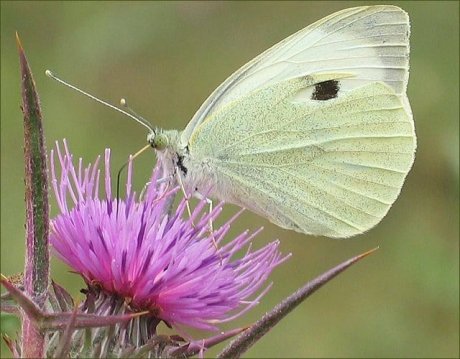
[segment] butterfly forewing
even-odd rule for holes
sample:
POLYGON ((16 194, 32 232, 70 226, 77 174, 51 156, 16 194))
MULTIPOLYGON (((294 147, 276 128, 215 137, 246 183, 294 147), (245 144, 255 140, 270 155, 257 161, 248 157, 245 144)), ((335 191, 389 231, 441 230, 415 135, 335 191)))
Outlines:
POLYGON ((288 79, 321 72, 349 72, 355 75, 342 83, 342 91, 379 81, 385 82, 399 94, 405 93, 408 79, 409 49, 409 19, 407 13, 395 6, 379 5, 346 9, 333 14, 299 31, 275 45, 239 69, 220 85, 203 104, 187 126, 182 135, 182 141, 186 143, 196 128, 205 118, 229 103, 245 96, 256 89, 288 79))

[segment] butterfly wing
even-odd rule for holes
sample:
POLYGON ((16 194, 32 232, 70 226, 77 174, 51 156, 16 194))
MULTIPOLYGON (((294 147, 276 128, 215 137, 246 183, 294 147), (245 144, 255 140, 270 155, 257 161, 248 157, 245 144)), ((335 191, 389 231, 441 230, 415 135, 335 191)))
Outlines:
POLYGON ((405 11, 393 6, 373 6, 347 9, 331 15, 289 37, 254 59, 231 76, 208 98, 181 135, 181 142, 187 144, 190 152, 189 178, 213 178, 214 196, 250 209, 264 216, 282 227, 305 233, 335 237, 348 237, 368 230, 382 219, 399 194, 404 180, 413 162, 416 144, 411 109, 405 92, 408 79, 409 45, 409 20, 405 11))
POLYGON ((280 226, 305 233, 335 237, 348 237, 368 230, 381 220, 397 197, 414 158, 415 136, 411 114, 406 111, 403 95, 399 95, 389 86, 381 82, 372 83, 347 92, 338 92, 337 97, 325 100, 314 100, 305 97, 306 92, 313 94, 319 81, 325 78, 338 79, 338 86, 349 74, 332 73, 289 80, 257 90, 217 111, 202 124, 190 140, 190 155, 196 162, 190 171, 201 171, 200 164, 205 163, 212 171, 211 175, 215 180, 214 196, 253 210, 280 226))
MULTIPOLYGON (((207 117, 224 106, 245 96, 256 89, 289 79, 320 72, 349 72, 355 75, 342 82, 341 89, 345 91, 374 82, 383 82, 390 86, 397 94, 405 94, 408 78, 409 48, 409 19, 407 13, 395 6, 378 5, 346 9, 333 14, 301 30, 275 45, 239 69, 220 85, 203 104, 186 127, 181 136, 182 143, 187 143, 192 134, 207 117)), ((407 100, 406 109, 410 111, 407 100)))

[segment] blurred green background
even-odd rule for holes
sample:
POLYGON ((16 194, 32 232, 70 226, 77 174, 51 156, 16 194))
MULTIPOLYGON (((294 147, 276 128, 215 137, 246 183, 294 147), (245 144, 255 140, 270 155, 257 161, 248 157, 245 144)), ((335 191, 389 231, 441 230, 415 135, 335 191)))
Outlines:
MULTIPOLYGON (((14 2, 1 1, 1 272, 7 276, 22 271, 24 259, 24 207, 22 130, 18 62, 14 33, 19 32, 35 77, 41 99, 48 150, 58 139, 67 138, 75 155, 91 161, 107 147, 112 148, 114 168, 118 168, 127 157, 145 145, 146 130, 134 122, 61 86, 44 75, 47 67, 69 81, 112 103, 125 96, 134 109, 161 127, 182 129, 212 90, 236 69, 270 46, 301 28, 337 10, 365 4, 361 2, 14 2)), ((342 241, 310 237, 281 229, 250 213, 245 213, 236 224, 233 233, 262 225, 267 229, 256 239, 258 246, 275 238, 281 239, 283 253, 293 252, 293 258, 273 272, 274 286, 259 306, 238 321, 224 325, 224 329, 249 324, 287 295, 321 272, 358 253, 380 245, 380 250, 327 285, 286 318, 247 353, 247 357, 459 357, 459 352, 459 71, 459 2, 414 2, 390 2, 400 6, 410 13, 412 25, 411 48, 411 71, 408 91, 415 119, 418 143, 415 165, 408 176, 400 197, 380 225, 360 237, 342 241)), ((78 297, 82 282, 58 261, 52 260, 52 276, 78 297)), ((137 189, 147 180, 154 162, 154 154, 148 153, 135 162, 137 189)), ((13 336, 18 329, 18 320, 2 315, 2 331, 13 336)), ((221 220, 235 213, 236 207, 228 206, 221 220)), ((2 345, 1 357, 10 355, 2 345)), ((212 358, 218 351, 214 349, 206 354, 212 358)), ((194 332, 199 339, 208 333, 194 332)))

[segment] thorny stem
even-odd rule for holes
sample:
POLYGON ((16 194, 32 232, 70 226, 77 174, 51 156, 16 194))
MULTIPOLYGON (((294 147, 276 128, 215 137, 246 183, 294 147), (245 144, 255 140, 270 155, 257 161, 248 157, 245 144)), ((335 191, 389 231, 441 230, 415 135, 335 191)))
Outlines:
MULTIPOLYGON (((47 296, 49 280, 49 248, 48 243, 49 221, 48 186, 46 163, 46 155, 44 141, 41 111, 33 77, 18 35, 16 37, 20 61, 22 96, 22 107, 24 118, 24 142, 25 176, 26 228, 26 247, 24 283, 25 293, 30 296, 39 307, 43 307, 47 296)), ((21 356, 38 358, 44 356, 45 335, 28 316, 24 315, 22 321, 22 347, 21 356)))
POLYGON ((339 274, 360 260, 377 250, 378 248, 373 249, 354 257, 340 264, 320 275, 292 294, 276 306, 272 311, 267 313, 258 321, 234 340, 219 354, 218 359, 238 358, 263 336, 290 312, 312 294, 339 274))

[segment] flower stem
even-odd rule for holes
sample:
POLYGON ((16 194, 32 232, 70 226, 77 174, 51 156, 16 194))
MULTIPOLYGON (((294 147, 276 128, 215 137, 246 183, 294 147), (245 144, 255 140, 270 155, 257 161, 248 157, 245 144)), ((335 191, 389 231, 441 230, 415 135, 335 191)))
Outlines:
POLYGON ((217 358, 222 359, 233 359, 238 358, 271 329, 282 319, 308 297, 325 284, 354 264, 377 250, 377 248, 375 248, 352 258, 340 264, 325 272, 306 284, 281 302, 245 331, 234 340, 219 354, 217 358))
MULTIPOLYGON (((49 224, 48 183, 47 179, 46 158, 40 104, 33 77, 18 35, 16 34, 20 63, 22 98, 22 107, 24 118, 24 143, 25 177, 26 227, 26 249, 24 277, 24 287, 25 291, 39 307, 43 307, 47 296, 49 281, 49 248, 48 244, 49 224)), ((30 357, 39 358, 44 356, 44 333, 24 314, 22 326, 22 357, 30 357)))

